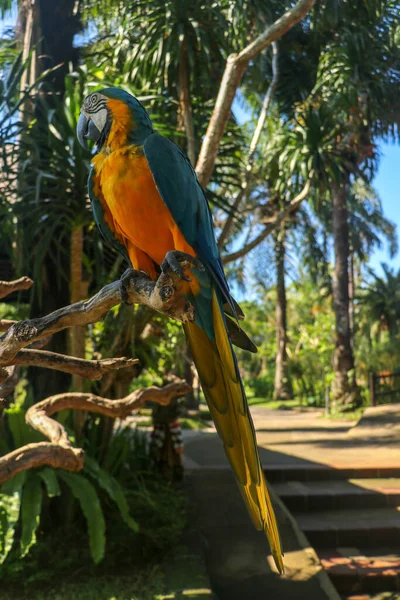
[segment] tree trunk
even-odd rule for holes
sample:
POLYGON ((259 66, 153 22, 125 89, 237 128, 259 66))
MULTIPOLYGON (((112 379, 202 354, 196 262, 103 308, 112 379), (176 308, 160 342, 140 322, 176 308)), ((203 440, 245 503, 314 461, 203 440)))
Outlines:
MULTIPOLYGON (((83 258, 83 226, 77 226, 71 230, 70 267, 70 304, 76 303, 84 297, 82 270, 83 258)), ((70 355, 78 357, 85 357, 85 345, 86 327, 73 327, 69 329, 69 336, 68 343, 70 355)), ((74 411, 74 427, 77 440, 79 440, 87 414, 83 411, 74 411)), ((77 375, 73 375, 71 385, 72 392, 83 392, 83 378, 77 375)))
POLYGON ((181 46, 181 51, 179 69, 179 78, 178 89, 179 95, 180 113, 183 127, 185 132, 187 145, 187 154, 194 168, 196 161, 196 148, 194 128, 193 118, 190 95, 190 86, 189 69, 186 42, 183 42, 181 46))
MULTIPOLYGON (((65 76, 72 65, 73 69, 78 65, 79 49, 73 45, 74 36, 82 29, 79 10, 80 4, 73 0, 65 0, 58 2, 51 0, 20 0, 16 28, 16 39, 25 59, 32 53, 31 68, 24 75, 21 86, 34 83, 35 79, 46 69, 61 65, 46 77, 46 81, 51 82, 52 90, 61 100, 65 90, 65 76)), ((69 272, 70 267, 68 259, 57 270, 54 266, 54 262, 45 255, 42 266, 43 288, 42 299, 36 291, 31 307, 31 316, 51 312, 63 305, 68 294, 68 282, 63 279, 60 284, 59 271, 69 272)), ((40 399, 46 395, 59 393, 67 388, 70 380, 70 375, 33 368, 29 378, 33 386, 35 398, 40 399)), ((48 349, 62 353, 67 353, 67 334, 63 331, 52 337, 48 349)), ((24 102, 22 111, 27 112, 34 108, 24 102)), ((42 85, 40 94, 46 93, 42 85)), ((41 152, 46 152, 46 148, 41 148, 41 152)), ((51 103, 51 94, 47 99, 51 103)), ((40 113, 36 116, 40 120, 40 113)))
POLYGON ((354 262, 354 254, 350 249, 349 256, 349 318, 350 336, 353 353, 354 351, 354 346, 355 324, 355 309, 354 305, 355 291, 355 285, 354 262))
POLYGON ((354 357, 352 347, 349 310, 349 277, 348 273, 349 239, 346 198, 348 181, 340 184, 333 182, 332 187, 332 214, 335 262, 333 285, 333 301, 336 325, 336 337, 333 361, 334 374, 333 391, 333 403, 339 411, 348 410, 360 405, 360 399, 355 379, 354 366, 354 357))
POLYGON ((194 374, 193 360, 188 345, 186 344, 184 355, 183 376, 184 380, 191 386, 192 386, 192 390, 185 396, 185 408, 189 410, 198 410, 200 402, 200 399, 197 393, 196 397, 194 390, 193 385, 195 377, 194 374))
POLYGON ((276 355, 275 367, 274 398, 280 400, 286 400, 293 397, 293 393, 288 371, 287 358, 287 304, 285 284, 285 232, 282 228, 276 237, 275 244, 275 252, 277 279, 276 321, 277 352, 276 355))
MULTIPOLYGON (((80 301, 84 296, 82 271, 83 257, 83 226, 78 226, 73 229, 71 233, 70 268, 70 303, 72 304, 80 301)), ((81 357, 85 356, 85 327, 74 327, 69 329, 69 352, 72 356, 81 357)), ((72 378, 72 387, 73 391, 82 391, 83 379, 75 374, 72 378)))

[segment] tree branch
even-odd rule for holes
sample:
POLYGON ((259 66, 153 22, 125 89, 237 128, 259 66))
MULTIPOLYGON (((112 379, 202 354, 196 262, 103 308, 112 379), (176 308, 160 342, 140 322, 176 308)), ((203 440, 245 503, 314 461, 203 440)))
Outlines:
POLYGON ((249 149, 246 169, 240 190, 231 208, 231 212, 227 216, 226 220, 218 240, 218 248, 222 249, 231 232, 234 220, 237 214, 240 205, 247 194, 253 168, 255 155, 256 151, 267 116, 270 103, 273 93, 277 87, 278 79, 278 46, 276 42, 272 42, 272 69, 273 77, 265 95, 256 128, 255 128, 249 149))
POLYGON ((2 400, 4 400, 15 388, 19 380, 19 370, 17 366, 14 365, 0 369, 0 416, 4 407, 2 400))
POLYGON ((8 330, 11 326, 17 323, 17 321, 13 320, 0 319, 0 332, 4 332, 8 330))
MULTIPOLYGON (((0 367, 13 364, 16 356, 19 351, 34 342, 68 327, 79 325, 84 325, 102 320, 110 309, 121 302, 119 280, 105 286, 94 296, 90 299, 61 308, 54 312, 41 318, 34 319, 18 322, 10 327, 0 338, 0 367)), ((173 274, 169 275, 161 274, 155 283, 143 273, 134 272, 130 275, 124 275, 126 290, 129 302, 143 304, 183 322, 195 320, 195 312, 193 306, 187 302, 181 292, 183 283, 179 277, 173 274)))
POLYGON ((26 413, 26 422, 51 441, 26 445, 0 458, 0 485, 20 472, 33 468, 46 465, 71 471, 80 471, 84 465, 84 453, 82 449, 73 447, 63 426, 58 422, 50 417, 56 412, 67 409, 88 411, 114 418, 124 419, 134 410, 139 408, 149 401, 164 405, 168 404, 174 398, 183 396, 190 391, 190 387, 186 382, 178 381, 160 388, 153 386, 148 388, 136 390, 123 399, 117 400, 106 399, 92 394, 78 393, 70 393, 55 395, 32 406, 26 413))
POLYGON ((301 203, 307 196, 310 190, 311 184, 311 180, 308 180, 303 189, 291 202, 274 217, 272 221, 268 223, 258 236, 250 242, 246 244, 239 250, 228 255, 222 256, 222 262, 225 264, 239 259, 243 257, 263 242, 270 233, 275 230, 299 207, 301 203))
POLYGON ((33 281, 28 277, 24 276, 16 280, 8 282, 9 281, 0 281, 0 299, 4 298, 14 292, 29 289, 33 285, 33 281))
POLYGON ((101 359, 102 360, 88 360, 60 354, 48 351, 28 349, 22 350, 13 358, 13 364, 20 365, 42 367, 56 370, 80 376, 90 380, 99 380, 105 373, 127 367, 131 367, 139 362, 139 360, 122 357, 101 359))
POLYGON ((248 64, 268 46, 282 36, 302 19, 310 10, 316 0, 300 0, 297 4, 264 31, 261 35, 238 54, 233 54, 228 57, 214 109, 201 148, 196 167, 197 176, 201 186, 206 187, 210 180, 221 140, 230 116, 232 104, 236 93, 248 64))

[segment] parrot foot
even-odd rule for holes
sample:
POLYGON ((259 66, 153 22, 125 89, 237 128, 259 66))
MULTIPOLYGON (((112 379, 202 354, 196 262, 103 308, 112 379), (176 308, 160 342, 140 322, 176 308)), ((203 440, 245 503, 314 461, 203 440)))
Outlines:
POLYGON ((201 271, 204 271, 204 267, 200 261, 195 257, 187 253, 177 250, 167 252, 164 260, 160 266, 163 274, 167 274, 172 271, 177 276, 186 281, 190 282, 192 279, 185 274, 185 270, 189 269, 194 267, 201 271))
POLYGON ((148 275, 144 271, 128 268, 123 274, 120 279, 119 287, 121 300, 123 302, 128 306, 134 304, 129 301, 131 286, 132 279, 142 278, 148 278, 148 275))

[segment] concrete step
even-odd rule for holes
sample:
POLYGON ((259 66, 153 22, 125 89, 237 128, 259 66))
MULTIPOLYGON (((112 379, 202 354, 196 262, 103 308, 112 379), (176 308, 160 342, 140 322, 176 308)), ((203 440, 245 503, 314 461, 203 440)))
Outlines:
POLYGON ((377 594, 370 595, 364 594, 353 594, 349 596, 343 596, 342 599, 345 600, 400 600, 400 593, 392 592, 384 591, 386 592, 381 592, 377 594))
POLYGON ((373 467, 360 464, 358 465, 353 464, 349 465, 338 464, 334 466, 309 462, 303 462, 299 461, 299 463, 279 464, 272 464, 264 465, 264 470, 267 480, 272 483, 280 483, 292 481, 324 481, 356 479, 365 479, 400 478, 400 467, 386 466, 377 466, 373 467))
POLYGON ((273 487, 290 511, 299 512, 322 510, 369 508, 376 508, 390 506, 400 506, 400 479, 390 478, 392 479, 362 479, 319 481, 308 481, 304 482, 290 481, 283 483, 274 483, 273 487))
POLYGON ((188 491, 191 500, 190 504, 194 512, 193 525, 202 536, 212 588, 219 600, 259 600, 285 598, 293 600, 340 600, 338 594, 321 566, 317 556, 299 529, 295 520, 281 501, 271 489, 271 495, 279 525, 280 534, 285 553, 285 577, 280 577, 277 573, 268 550, 268 544, 264 534, 255 530, 244 506, 242 497, 230 468, 224 469, 195 469, 186 472, 188 491))
POLYGON ((393 592, 400 591, 400 548, 380 548, 376 549, 368 548, 344 548, 326 549, 318 551, 318 555, 325 570, 338 591, 346 596, 354 594, 375 594, 382 591, 393 592))
POLYGON ((302 512, 295 515, 299 527, 304 532, 311 544, 315 549, 338 547, 359 547, 400 546, 400 507, 353 510, 349 509, 345 510, 319 511, 312 513, 302 512))

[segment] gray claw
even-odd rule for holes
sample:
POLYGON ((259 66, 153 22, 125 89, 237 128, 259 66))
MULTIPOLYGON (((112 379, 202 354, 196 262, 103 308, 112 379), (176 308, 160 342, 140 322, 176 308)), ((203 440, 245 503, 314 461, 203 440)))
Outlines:
POLYGON ((200 270, 204 270, 202 263, 195 257, 187 253, 175 250, 167 252, 164 260, 160 266, 162 272, 166 274, 170 271, 174 273, 179 277, 184 280, 189 282, 193 280, 186 276, 182 267, 180 263, 187 263, 189 268, 193 266, 200 270))

